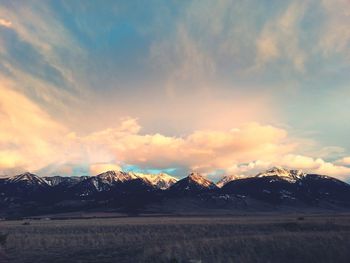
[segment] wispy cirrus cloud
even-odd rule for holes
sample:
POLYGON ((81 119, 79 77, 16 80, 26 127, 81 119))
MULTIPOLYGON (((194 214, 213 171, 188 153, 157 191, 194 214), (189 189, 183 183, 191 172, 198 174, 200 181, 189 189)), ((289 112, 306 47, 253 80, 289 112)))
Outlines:
POLYGON ((0 65, 1 69, 0 74, 3 82, 11 81, 11 88, 18 91, 41 106, 45 110, 59 119, 69 121, 72 117, 68 112, 71 105, 78 107, 89 92, 89 90, 84 87, 81 66, 85 64, 86 53, 80 46, 74 35, 64 26, 52 8, 48 3, 42 3, 38 1, 32 1, 26 4, 13 2, 0 5, 0 18, 4 17, 1 24, 7 28, 0 32, 0 65))
POLYGON ((257 48, 257 55, 256 59, 257 67, 261 67, 268 63, 277 59, 285 60, 291 63, 294 69, 300 72, 305 72, 305 67, 306 53, 300 45, 299 39, 300 33, 300 23, 305 13, 305 10, 307 6, 307 1, 296 1, 291 3, 281 15, 271 21, 268 21, 264 26, 256 42, 257 48))
POLYGON ((337 0, 333 1, 327 0, 320 1, 327 15, 324 24, 324 30, 321 36, 320 41, 318 47, 325 56, 328 56, 336 54, 346 54, 346 58, 350 60, 350 30, 349 26, 350 20, 350 5, 349 1, 345 0, 337 0))

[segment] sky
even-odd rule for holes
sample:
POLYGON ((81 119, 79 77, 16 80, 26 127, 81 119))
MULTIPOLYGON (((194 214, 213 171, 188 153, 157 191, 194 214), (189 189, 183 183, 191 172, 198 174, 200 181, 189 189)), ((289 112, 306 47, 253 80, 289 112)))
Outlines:
POLYGON ((123 1, 23 1, 0 1, 0 175, 5 176, 30 171, 39 175, 93 175, 106 170, 119 170, 156 173, 164 171, 180 178, 192 171, 200 172, 214 180, 224 175, 252 175, 275 165, 333 176, 350 182, 350 118, 350 0, 273 0, 123 1))

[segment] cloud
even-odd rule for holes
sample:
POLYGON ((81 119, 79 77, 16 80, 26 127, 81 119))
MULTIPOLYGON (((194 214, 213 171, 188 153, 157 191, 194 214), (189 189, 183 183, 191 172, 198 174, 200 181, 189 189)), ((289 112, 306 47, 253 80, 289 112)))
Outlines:
POLYGON ((1 119, 0 140, 0 174, 13 169, 23 169, 35 170, 53 160, 58 160, 55 158, 57 149, 60 149, 61 142, 59 138, 67 132, 64 127, 55 121, 45 112, 24 96, 11 88, 11 83, 0 78, 0 115, 1 119))
POLYGON ((150 57, 151 63, 157 70, 161 72, 165 80, 166 91, 169 96, 174 96, 190 89, 194 91, 200 90, 204 92, 211 88, 209 83, 215 79, 214 85, 217 87, 223 79, 230 78, 234 75, 239 74, 253 62, 254 45, 253 45, 256 35, 256 28, 251 19, 256 19, 257 14, 261 7, 252 1, 207 1, 189 1, 184 9, 179 14, 171 25, 167 32, 159 38, 155 38, 150 47, 150 57), (250 16, 244 15, 244 12, 249 12, 250 16), (243 66, 243 69, 237 66, 243 66))
POLYGON ((350 156, 346 156, 348 157, 344 157, 336 161, 335 163, 339 165, 350 166, 350 156))
POLYGON ((1 18, 0 19, 0 26, 6 27, 9 28, 12 26, 12 22, 8 20, 1 18))
POLYGON ((40 51, 52 64, 56 64, 57 66, 60 59, 55 52, 58 49, 73 49, 76 54, 82 55, 81 50, 75 41, 73 36, 69 32, 57 18, 48 4, 44 4, 38 1, 35 1, 29 5, 26 5, 22 3, 14 3, 11 5, 0 5, 0 17, 5 15, 8 19, 2 19, 3 23, 1 24, 11 24, 12 29, 19 35, 22 40, 29 43, 40 51))
POLYGON ((345 54, 347 59, 350 59, 350 30, 349 26, 350 20, 350 4, 348 0, 323 0, 321 4, 325 11, 326 15, 322 33, 319 44, 319 48, 326 57, 332 54, 338 53, 345 54))
POLYGON ((2 82, 0 93, 0 112, 2 119, 2 124, 0 132, 1 156, 1 164, 0 169, 2 173, 13 172, 13 169, 28 169, 34 171, 43 171, 54 173, 65 167, 63 171, 68 171, 71 164, 91 166, 90 171, 95 171, 103 166, 107 167, 112 164, 121 164, 136 165, 142 168, 164 169, 177 166, 204 171, 224 168, 234 163, 245 162, 263 155, 268 159, 291 151, 295 146, 287 140, 287 131, 275 127, 253 123, 243 125, 237 129, 223 131, 217 130, 201 130, 195 131, 186 136, 167 136, 159 133, 151 134, 142 134, 140 125, 135 118, 123 118, 118 126, 91 133, 83 136, 75 133, 55 121, 40 108, 21 94, 11 89, 10 83, 2 82))
POLYGON ((350 170, 350 168, 345 166, 337 165, 330 162, 327 162, 319 158, 314 161, 318 164, 318 167, 315 169, 310 170, 310 172, 314 172, 318 174, 328 175, 336 177, 343 180, 349 180, 350 170))
POLYGON ((260 172, 274 166, 282 166, 289 169, 298 169, 308 173, 315 173, 317 174, 333 176, 343 180, 350 180, 350 168, 345 166, 345 162, 328 162, 320 158, 313 158, 308 156, 293 154, 285 154, 287 155, 282 155, 274 159, 267 161, 258 160, 250 162, 246 164, 237 164, 230 167, 226 170, 226 173, 235 175, 242 175, 251 176, 255 175, 260 172))
POLYGON ((151 60, 153 61, 153 66, 158 68, 161 71, 165 71, 166 77, 165 83, 166 93, 169 97, 179 96, 179 90, 183 85, 187 88, 190 84, 192 88, 197 89, 204 84, 204 80, 208 79, 214 75, 216 68, 215 63, 207 51, 202 48, 198 42, 198 40, 192 37, 187 27, 183 24, 179 24, 175 30, 176 34, 170 39, 165 39, 160 42, 155 43, 151 46, 150 51, 151 60))
POLYGON ((197 171, 210 174, 220 170, 227 174, 253 174, 274 165, 280 165, 293 169, 302 169, 306 171, 336 176, 343 179, 347 179, 350 173, 350 168, 346 167, 347 157, 335 163, 328 162, 322 159, 296 154, 301 148, 298 139, 291 138, 285 129, 257 123, 248 123, 229 130, 200 130, 194 131, 185 136, 167 136, 159 133, 149 134, 144 134, 136 118, 122 118, 118 126, 84 135, 76 134, 54 120, 38 106, 21 94, 13 90, 10 82, 2 81, 0 87, 0 115, 2 120, 0 132, 0 174, 11 174, 28 170, 42 174, 75 174, 80 171, 82 167, 87 167, 85 174, 95 174, 108 170, 121 170, 123 166, 134 166, 140 169, 150 169, 165 170, 171 167, 197 171))
POLYGON ((89 168, 90 174, 95 175, 108 171, 119 171, 123 169, 118 165, 117 164, 105 163, 97 163, 95 164, 91 164, 89 168))
MULTIPOLYGON (((170 167, 183 166, 200 171, 208 171, 218 169, 223 169, 235 163, 244 162, 264 156, 264 159, 270 159, 289 152, 296 146, 287 140, 287 134, 284 130, 268 125, 261 125, 257 123, 243 125, 238 129, 234 129, 226 131, 204 130, 195 131, 187 136, 181 137, 173 137, 160 134, 139 134, 136 129, 126 130, 122 130, 118 127, 113 129, 109 129, 86 136, 78 139, 82 145, 86 146, 88 152, 97 155, 101 149, 107 150, 114 155, 114 159, 123 163, 135 165, 145 168, 150 167, 157 169, 165 169, 170 167)), ((99 156, 103 156, 102 151, 99 156)))
POLYGON ((260 68, 266 64, 279 59, 284 59, 291 63, 296 71, 300 72, 304 72, 305 68, 306 54, 300 46, 299 39, 299 25, 302 18, 303 18, 306 7, 305 2, 295 1, 290 4, 283 14, 282 14, 275 19, 268 21, 265 25, 256 41, 257 54, 256 61, 256 67, 260 68))
MULTIPOLYGON (((306 121, 309 129, 318 129, 313 118, 286 119, 286 114, 312 109, 307 96, 309 89, 301 92, 299 97, 287 97, 279 91, 285 83, 270 84, 280 77, 275 71, 286 66, 288 71, 304 72, 309 59, 314 59, 310 46, 320 50, 325 57, 334 54, 348 54, 349 40, 349 4, 346 0, 322 1, 326 19, 319 24, 319 14, 311 13, 310 1, 278 2, 272 9, 258 1, 188 1, 176 9, 164 5, 160 13, 157 5, 148 5, 155 17, 149 24, 125 14, 98 12, 94 5, 87 7, 81 2, 76 9, 68 3, 52 5, 36 1, 0 5, 0 24, 2 28, 0 38, 0 173, 14 173, 27 170, 43 173, 77 173, 82 166, 88 174, 104 169, 126 165, 160 169, 179 167, 184 170, 195 170, 206 173, 222 170, 226 173, 251 173, 275 165, 284 165, 293 168, 345 176, 348 171, 346 158, 333 163, 326 160, 341 158, 346 150, 333 146, 306 152, 306 147, 300 138, 292 138, 286 129, 264 124, 268 118, 269 123, 293 122, 299 130, 306 121), (130 45, 114 45, 114 41, 127 37, 132 34, 130 45), (261 75, 247 70, 254 66, 258 69, 269 69, 271 73, 261 75), (99 26, 88 28, 102 16, 107 28, 99 26), (62 19, 69 13, 74 13, 73 21, 62 19), (123 81, 121 68, 130 72, 123 81), (140 120, 132 118, 118 119, 126 115, 138 116, 140 120), (118 56, 126 53, 128 64, 118 56), (304 100, 308 102, 307 108, 299 107, 304 100), (115 24, 115 19, 126 22, 115 24)), ((305 74, 306 87, 315 76, 305 74)), ((345 90, 334 89, 343 99, 345 90)), ((323 63, 330 71, 334 71, 331 64, 323 63)), ((131 5, 124 10, 135 11, 131 5)), ((319 115, 324 117, 316 106, 319 115)))
POLYGON ((47 3, 41 3, 38 1, 32 1, 29 3, 22 3, 0 4, 0 17, 6 17, 6 19, 1 19, 0 25, 5 26, 11 29, 0 33, 0 65, 1 69, 0 74, 2 78, 9 78, 14 82, 12 88, 17 90, 39 103, 52 113, 59 111, 64 114, 68 111, 68 104, 77 106, 78 102, 76 96, 84 97, 87 91, 83 90, 82 79, 80 75, 82 71, 82 65, 86 65, 86 54, 70 31, 60 20, 54 9, 47 3))
POLYGON ((274 36, 272 36, 266 33, 265 33, 261 35, 261 36, 257 41, 257 49, 258 57, 257 59, 259 64, 263 64, 275 59, 279 57, 280 56, 280 52, 279 50, 277 41, 274 36))

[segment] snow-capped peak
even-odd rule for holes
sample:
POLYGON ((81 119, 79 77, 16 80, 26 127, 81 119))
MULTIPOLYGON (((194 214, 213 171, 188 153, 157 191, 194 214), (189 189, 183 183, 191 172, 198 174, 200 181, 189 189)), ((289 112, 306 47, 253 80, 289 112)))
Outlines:
POLYGON ((289 170, 282 167, 277 166, 275 167, 274 167, 256 175, 256 177, 276 176, 277 176, 282 179, 290 182, 294 182, 304 177, 306 174, 300 170, 289 170))
POLYGON ((111 185, 112 184, 116 182, 126 182, 131 180, 140 179, 151 185, 152 185, 160 189, 166 189, 168 188, 177 181, 177 179, 169 175, 164 173, 156 174, 147 174, 131 172, 115 171, 107 171, 96 176, 96 178, 100 179, 103 183, 111 185))
POLYGON ((207 188, 208 187, 212 187, 214 184, 212 182, 205 178, 201 175, 199 173, 191 172, 193 173, 189 174, 188 178, 189 180, 194 182, 202 186, 207 188))
POLYGON ((225 176, 216 183, 217 186, 221 188, 222 187, 229 182, 233 181, 234 180, 245 178, 247 176, 239 175, 229 175, 225 176))
POLYGON ((134 174, 120 171, 107 171, 96 176, 99 178, 104 182, 110 184, 116 182, 123 182, 135 179, 137 178, 134 174))
POLYGON ((158 188, 163 190, 168 188, 172 185, 177 182, 177 179, 176 178, 164 173, 154 174, 148 174, 138 173, 134 173, 135 176, 141 179, 158 188))
POLYGON ((13 183, 24 182, 28 184, 35 185, 47 185, 47 184, 44 179, 28 172, 25 173, 21 174, 20 174, 13 177, 9 178, 9 182, 13 183))
POLYGON ((87 176, 61 176, 56 175, 52 176, 48 176, 44 177, 43 178, 48 185, 53 186, 57 186, 63 183, 64 184, 69 185, 73 185, 82 181, 85 179, 90 178, 87 176))

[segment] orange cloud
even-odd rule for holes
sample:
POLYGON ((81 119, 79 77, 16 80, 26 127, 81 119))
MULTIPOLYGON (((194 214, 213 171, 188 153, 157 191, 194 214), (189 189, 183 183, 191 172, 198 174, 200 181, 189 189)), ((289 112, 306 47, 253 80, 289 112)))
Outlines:
POLYGON ((348 157, 344 157, 336 161, 335 163, 339 165, 350 165, 350 156, 346 156, 348 157))
POLYGON ((113 170, 118 171, 123 169, 118 165, 117 164, 105 163, 94 163, 96 164, 91 164, 89 170, 90 168, 90 174, 95 175, 102 173, 106 171, 111 171, 113 170))
POLYGON ((237 174, 254 175, 262 170, 269 168, 273 166, 282 166, 291 169, 299 169, 305 172, 309 173, 313 173, 333 176, 345 180, 349 179, 350 172, 350 168, 342 165, 337 162, 334 163, 328 162, 320 158, 314 158, 306 156, 300 155, 290 154, 282 155, 275 159, 268 161, 263 161, 259 160, 251 162, 247 164, 241 165, 235 165, 231 167, 226 171, 231 174, 237 174))
POLYGON ((1 80, 0 89, 0 116, 1 120, 0 129, 0 174, 8 170, 25 167, 26 169, 33 170, 45 165, 52 160, 57 160, 57 153, 60 153, 61 138, 66 132, 65 128, 61 125, 53 120, 48 115, 32 102, 21 94, 11 89, 11 83, 1 80))
MULTIPOLYGON (((246 162, 263 157, 263 159, 267 160, 276 158, 281 155, 288 153, 294 149, 296 145, 288 141, 286 131, 272 126, 255 123, 246 124, 237 129, 225 131, 206 130, 196 131, 184 137, 172 137, 159 134, 140 134, 137 129, 124 130, 120 128, 125 125, 123 121, 120 127, 109 129, 91 134, 87 136, 75 139, 86 148, 85 149, 90 155, 101 156, 105 155, 106 159, 111 159, 111 152, 114 156, 113 159, 123 163, 132 164, 142 166, 149 166, 155 168, 164 168, 180 166, 185 166, 195 170, 204 171, 219 169, 224 169, 236 163, 246 162)), ((131 127, 137 126, 136 120, 129 119, 124 122, 128 122, 131 127)))
POLYGON ((1 18, 0 19, 0 26, 8 27, 8 28, 12 26, 12 22, 8 20, 1 18))
POLYGON ((344 179, 350 172, 350 168, 346 167, 347 157, 333 164, 323 160, 295 154, 298 150, 298 140, 290 139, 286 130, 269 125, 264 125, 257 123, 248 123, 229 130, 197 130, 185 136, 167 136, 159 133, 151 134, 141 134, 141 127, 135 118, 124 118, 117 127, 106 129, 82 136, 70 131, 65 127, 51 118, 48 114, 27 98, 11 88, 11 82, 2 81, 0 87, 0 115, 1 119, 0 134, 0 174, 13 173, 26 170, 50 173, 72 173, 75 167, 81 165, 87 165, 91 174, 95 174, 108 170, 120 170, 123 164, 129 164, 141 167, 163 169, 171 167, 181 167, 206 173, 210 173, 219 169, 224 171, 228 174, 252 174, 273 165, 282 165, 294 169, 303 169, 308 172, 313 172, 338 176, 344 179))

